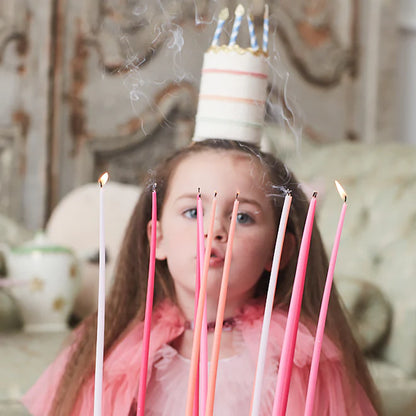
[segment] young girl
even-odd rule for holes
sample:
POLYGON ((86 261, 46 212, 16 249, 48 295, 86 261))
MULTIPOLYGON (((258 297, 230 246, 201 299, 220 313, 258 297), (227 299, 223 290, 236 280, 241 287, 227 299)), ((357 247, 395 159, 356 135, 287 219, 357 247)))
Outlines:
MULTIPOLYGON (((254 146, 228 140, 207 140, 194 143, 173 155, 152 174, 133 212, 120 253, 114 284, 107 299, 105 331, 105 353, 103 387, 103 415, 134 415, 138 388, 148 267, 152 183, 157 182, 158 213, 155 286, 145 415, 184 415, 193 335, 191 322, 194 316, 194 297, 196 254, 196 191, 201 188, 204 211, 204 228, 207 232, 212 196, 218 192, 207 292, 207 320, 214 323, 233 203, 238 190, 240 203, 234 242, 225 316, 228 328, 222 333, 214 415, 248 415, 249 411, 265 302, 277 228, 286 191, 291 190, 293 198, 280 267, 263 384, 261 415, 271 416, 282 344, 302 233, 309 202, 291 172, 278 160, 254 146)), ((326 338, 323 345, 317 385, 314 415, 377 415, 379 410, 377 396, 363 358, 352 336, 335 289, 333 289, 326 326, 326 338)), ((88 318, 74 333, 73 340, 24 398, 24 402, 34 415, 89 415, 93 414, 96 319, 95 315, 88 318)), ((287 410, 289 416, 303 415, 316 326, 328 264, 319 232, 315 223, 311 244, 287 410)), ((208 331, 208 345, 212 342, 213 333, 208 331)))

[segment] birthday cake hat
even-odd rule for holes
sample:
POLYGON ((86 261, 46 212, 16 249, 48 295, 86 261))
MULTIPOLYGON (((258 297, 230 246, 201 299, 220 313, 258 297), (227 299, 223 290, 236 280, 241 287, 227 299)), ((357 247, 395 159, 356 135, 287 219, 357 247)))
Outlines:
POLYGON ((267 94, 268 72, 267 59, 269 18, 268 5, 265 6, 262 49, 259 48, 256 38, 252 17, 247 13, 247 18, 250 37, 250 48, 242 48, 236 42, 240 26, 245 12, 244 8, 241 4, 237 6, 231 36, 227 45, 218 45, 223 26, 228 16, 228 9, 223 9, 220 13, 217 26, 211 46, 204 55, 194 136, 193 140, 198 141, 211 138, 217 138, 243 141, 259 145, 263 130, 267 94))

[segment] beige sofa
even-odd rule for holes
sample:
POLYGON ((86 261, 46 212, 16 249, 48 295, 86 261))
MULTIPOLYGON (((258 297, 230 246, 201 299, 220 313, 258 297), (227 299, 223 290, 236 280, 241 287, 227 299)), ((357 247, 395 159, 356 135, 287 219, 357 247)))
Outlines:
POLYGON ((345 143, 316 145, 305 140, 297 144, 271 127, 266 130, 267 135, 266 148, 282 157, 294 171, 308 193, 318 190, 317 217, 328 254, 332 247, 342 202, 334 185, 335 178, 340 182, 348 194, 348 205, 335 272, 335 280, 347 307, 351 313, 351 320, 363 348, 369 357, 370 366, 382 396, 386 415, 393 416, 416 416, 416 148, 399 144, 370 144, 345 143))

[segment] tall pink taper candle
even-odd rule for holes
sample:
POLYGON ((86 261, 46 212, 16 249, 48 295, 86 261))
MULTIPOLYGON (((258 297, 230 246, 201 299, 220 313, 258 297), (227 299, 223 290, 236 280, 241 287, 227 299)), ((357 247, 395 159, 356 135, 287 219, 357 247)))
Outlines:
POLYGON ((186 416, 192 416, 193 413, 195 392, 200 349, 201 331, 205 306, 205 302, 208 272, 209 268, 209 262, 211 253, 213 233, 215 218, 216 204, 217 202, 215 193, 212 203, 210 224, 206 244, 204 259, 204 266, 201 281, 201 285, 199 293, 197 316, 194 325, 194 329, 192 349, 190 368, 188 383, 186 409, 186 416))
MULTIPOLYGON (((203 318, 201 332, 200 359, 200 395, 201 401, 200 416, 204 416, 207 396, 208 373, 207 328, 206 301, 206 295, 204 301, 205 305, 204 306, 203 318)), ((204 260, 204 237, 203 214, 203 209, 201 195, 199 192, 197 201, 198 245, 198 250, 199 252, 197 257, 199 262, 198 266, 200 271, 200 275, 202 275, 204 260)))
POLYGON ((302 238, 292 292, 284 338, 279 366, 272 416, 284 416, 286 411, 291 375, 297 335, 305 278, 314 219, 316 204, 316 197, 317 193, 315 192, 311 200, 309 207, 302 238))
POLYGON ((101 416, 102 412, 102 392, 103 370, 104 344, 105 312, 105 243, 104 220, 104 205, 103 203, 104 187, 108 180, 109 176, 106 171, 98 180, 100 188, 99 189, 99 276, 98 299, 97 324, 96 356, 95 367, 94 401, 94 416, 101 416))
POLYGON ((340 215, 330 260, 326 280, 318 321, 314 346, 310 373, 309 378, 304 416, 311 416, 312 414, 314 402, 317 377, 318 372, 321 348, 323 339, 326 319, 332 285, 334 272, 341 236, 347 205, 347 195, 339 183, 335 181, 337 187, 341 197, 344 201, 340 215))
POLYGON ((141 361, 138 398, 137 401, 137 416, 143 416, 144 414, 146 389, 149 349, 150 337, 151 321, 153 305, 154 283, 155 266, 156 246, 157 216, 157 203, 156 184, 154 184, 152 194, 152 206, 151 229, 149 264, 147 290, 145 314, 141 361))
POLYGON ((231 263, 233 243, 239 204, 237 193, 233 208, 228 235, 228 238, 226 250, 219 298, 216 319, 213 344, 211 356, 209 376, 207 398, 205 416, 213 416, 215 394, 216 378, 218 365, 220 345, 225 309, 229 275, 231 263))
MULTIPOLYGON (((194 323, 196 320, 196 315, 198 308, 199 292, 201 288, 201 271, 199 265, 199 235, 198 224, 197 229, 196 252, 196 266, 195 287, 195 291, 194 314, 194 323)), ((194 407, 193 416, 199 416, 199 391, 200 367, 198 367, 196 378, 195 390, 194 407)), ((198 360, 199 362, 199 357, 198 360)))
MULTIPOLYGON (((196 257, 196 274, 195 283, 194 306, 194 322, 196 321, 197 309, 200 287, 200 279, 201 275, 200 262, 200 237, 199 233, 200 225, 198 221, 198 208, 197 210, 197 234, 196 257)), ((193 416, 199 416, 199 393, 200 387, 199 389, 200 375, 200 368, 198 367, 196 379, 194 402, 193 416)), ((198 194, 197 198, 199 198, 199 187, 198 190, 198 194)))
POLYGON ((270 276, 263 321, 260 342, 257 364, 251 409, 251 416, 258 416, 260 411, 261 398, 261 394, 266 356, 268 338, 271 318, 272 313, 278 274, 283 246, 292 198, 291 193, 287 192, 284 202, 279 225, 275 246, 273 261, 270 276))

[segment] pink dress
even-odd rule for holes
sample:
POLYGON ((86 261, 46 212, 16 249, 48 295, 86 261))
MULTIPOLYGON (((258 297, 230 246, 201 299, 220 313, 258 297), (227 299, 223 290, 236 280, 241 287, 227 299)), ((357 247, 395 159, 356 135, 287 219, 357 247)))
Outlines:
MULTIPOLYGON (((145 412, 146 416, 177 416, 185 414, 189 361, 168 344, 184 331, 184 321, 176 306, 165 303, 158 308, 153 317, 149 356, 149 368, 145 412)), ((238 355, 220 360, 217 377, 214 416, 249 415, 250 404, 262 323, 263 309, 257 306, 247 306, 237 319, 236 332, 238 355)), ((103 416, 127 416, 137 395, 141 355, 142 322, 136 321, 105 359, 103 383, 103 416)), ((351 393, 338 349, 327 339, 323 342, 316 392, 314 415, 347 416, 376 416, 374 409, 359 384, 355 386, 355 399, 346 400, 351 393)), ((303 415, 314 339, 306 326, 300 324, 298 334, 287 409, 287 416, 303 415)), ((275 310, 272 317, 262 395, 261 416, 270 416, 272 412, 278 366, 287 315, 279 310, 275 310)), ((54 394, 70 352, 68 347, 48 368, 33 387, 24 395, 23 402, 34 416, 48 415, 54 394)), ((74 408, 72 415, 93 415, 94 376, 82 387, 74 408)))

